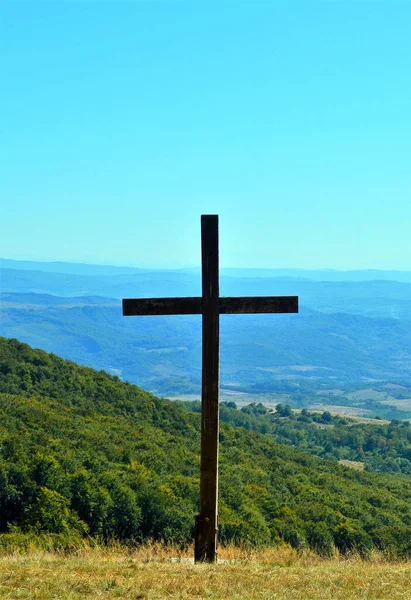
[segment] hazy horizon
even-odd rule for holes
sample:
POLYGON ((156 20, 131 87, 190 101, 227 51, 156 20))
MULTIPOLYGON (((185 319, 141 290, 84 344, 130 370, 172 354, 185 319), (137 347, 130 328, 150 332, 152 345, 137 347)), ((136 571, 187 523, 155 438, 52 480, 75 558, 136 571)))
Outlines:
MULTIPOLYGON (((29 266, 29 264, 47 266, 75 266, 94 267, 151 271, 183 271, 194 272, 201 271, 201 265, 169 265, 125 264, 110 262, 88 262, 80 260, 67 261, 53 260, 15 259, 4 257, 0 257, 0 270, 3 268, 12 268, 14 262, 16 267, 23 269, 23 265, 29 266), (5 266, 3 263, 13 263, 5 266)), ((351 269, 323 268, 279 267, 233 267, 224 265, 220 265, 220 272, 259 272, 268 274, 272 272, 283 273, 295 272, 318 273, 352 274, 359 273, 390 273, 407 274, 411 273, 411 269, 383 269, 373 268, 351 269)))

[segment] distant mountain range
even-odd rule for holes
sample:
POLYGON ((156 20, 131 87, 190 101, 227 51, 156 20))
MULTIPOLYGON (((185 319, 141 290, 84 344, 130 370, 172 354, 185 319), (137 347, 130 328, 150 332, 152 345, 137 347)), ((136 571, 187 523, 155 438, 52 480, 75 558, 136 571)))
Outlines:
MULTIPOLYGON (((155 271, 57 263, 19 263, 3 260, 1 274, 1 335, 14 337, 82 364, 109 371, 158 393, 173 390, 178 393, 198 392, 201 378, 201 319, 197 316, 126 318, 122 316, 120 297, 191 296, 200 294, 200 274, 192 271, 155 271), (76 268, 84 273, 71 273, 76 268)), ((221 375, 223 388, 262 385, 269 389, 270 381, 298 379, 353 382, 373 380, 411 380, 411 283, 387 280, 378 272, 379 280, 361 281, 318 281, 302 278, 254 276, 248 271, 230 270, 236 273, 221 273, 221 295, 299 295, 301 310, 299 315, 226 315, 221 318, 221 375)))
MULTIPOLYGON (((281 295, 299 295, 301 306, 323 312, 346 312, 373 317, 384 317, 411 320, 411 283, 392 281, 383 278, 369 281, 319 281, 286 277, 255 277, 241 275, 240 271, 235 275, 227 275, 222 271, 220 282, 220 292, 222 296, 281 295)), ((58 272, 28 269, 30 270, 2 267, 1 272, 1 292, 25 292, 66 296, 102 296, 111 298, 138 297, 195 296, 201 295, 201 278, 199 273, 188 271, 174 271, 138 270, 111 272, 109 266, 107 272, 100 272, 100 266, 91 274, 72 273, 66 270, 71 268, 70 264, 58 272)), ((91 271, 93 266, 82 265, 91 271)), ((38 264, 42 267, 43 263, 31 263, 38 264)))
MULTIPOLYGON (((411 271, 369 269, 359 270, 313 269, 289 269, 226 268, 220 268, 221 275, 229 277, 252 278, 300 278, 318 281, 365 281, 384 280, 411 283, 411 271)), ((153 273, 169 273, 171 270, 152 269, 110 265, 98 265, 82 263, 75 263, 56 261, 52 262, 30 261, 23 261, 0 258, 0 269, 14 269, 84 275, 121 275, 140 274, 149 272, 153 273)), ((178 273, 189 273, 200 274, 200 268, 183 268, 174 270, 178 273)))

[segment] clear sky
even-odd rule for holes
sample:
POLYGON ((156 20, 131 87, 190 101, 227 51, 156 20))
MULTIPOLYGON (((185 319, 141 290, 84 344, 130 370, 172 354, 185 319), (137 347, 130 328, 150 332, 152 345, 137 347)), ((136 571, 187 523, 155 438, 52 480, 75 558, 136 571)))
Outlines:
POLYGON ((0 256, 10 258, 75 261, 130 265, 182 266, 200 264, 200 213, 220 214, 220 249, 222 266, 266 267, 411 269, 411 2, 299 1, 165 0, 124 2, 0 2, 0 256))

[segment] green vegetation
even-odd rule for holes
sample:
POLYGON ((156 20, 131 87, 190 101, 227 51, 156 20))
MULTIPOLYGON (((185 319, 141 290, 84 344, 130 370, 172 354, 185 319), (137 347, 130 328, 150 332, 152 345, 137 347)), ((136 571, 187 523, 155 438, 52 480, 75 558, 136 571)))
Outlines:
MULTIPOLYGON (((140 541, 147 538, 185 544, 192 539, 194 518, 198 504, 199 442, 200 419, 198 414, 157 398, 108 374, 83 367, 12 340, 0 339, 0 531, 9 535, 48 533, 70 537, 92 536, 100 540, 140 541)), ((253 545, 276 545, 284 541, 299 549, 309 547, 324 555, 332 555, 336 547, 343 554, 354 550, 366 556, 374 547, 392 556, 411 556, 411 490, 407 476, 358 472, 277 443, 267 435, 222 423, 221 431, 220 510, 220 537, 222 542, 246 542, 253 545)))
MULTIPOLYGON (((411 392, 410 383, 406 378, 397 380, 384 379, 376 382, 362 381, 353 382, 341 381, 336 381, 332 383, 325 378, 314 378, 274 379, 263 382, 222 386, 222 396, 229 400, 235 398, 240 406, 251 403, 261 403, 273 409, 278 403, 287 404, 296 409, 309 409, 317 412, 327 410, 342 413, 348 416, 362 416, 370 418, 397 419, 402 420, 411 418, 411 392)), ((183 389, 180 394, 174 394, 182 398, 187 394, 183 389)))
MULTIPOLYGON (((358 461, 364 464, 365 471, 388 472, 411 474, 411 426, 409 421, 392 420, 389 424, 384 424, 377 418, 373 424, 358 423, 352 419, 333 415, 328 411, 314 413, 304 409, 298 413, 293 412, 289 405, 278 404, 276 412, 269 411, 262 403, 246 405, 239 410, 234 402, 222 402, 220 406, 220 419, 237 427, 242 427, 250 431, 258 431, 270 436, 278 442, 302 449, 327 460, 339 460, 358 461)), ((176 401, 178 405, 197 412, 201 412, 201 405, 199 401, 187 402, 176 401)))

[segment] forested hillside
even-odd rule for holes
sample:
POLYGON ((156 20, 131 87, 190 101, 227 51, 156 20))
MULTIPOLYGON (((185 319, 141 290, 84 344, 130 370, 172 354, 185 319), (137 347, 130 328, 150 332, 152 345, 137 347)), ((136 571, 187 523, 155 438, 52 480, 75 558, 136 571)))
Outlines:
MULTIPOLYGON (((198 503, 199 445, 200 416, 157 398, 115 377, 83 367, 12 340, 0 338, 0 531, 45 532, 99 536, 104 539, 115 538, 124 541, 137 541, 147 537, 184 542, 192 538, 194 518, 198 503)), ((401 557, 411 555, 411 490, 407 476, 358 472, 279 444, 263 434, 221 423, 220 536, 222 541, 246 541, 253 544, 276 544, 283 540, 299 548, 309 546, 323 554, 330 554, 336 546, 342 553, 355 549, 364 554, 374 547, 401 557)))
MULTIPOLYGON (((304 409, 299 412, 292 411, 289 405, 278 404, 276 412, 269 410, 262 404, 251 403, 238 410, 234 402, 221 402, 220 407, 220 420, 253 431, 258 431, 271 437, 278 442, 302 449, 328 460, 343 460, 356 462, 367 471, 405 473, 411 475, 411 425, 409 421, 392 420, 388 423, 378 419, 373 422, 367 419, 365 423, 339 415, 332 415, 328 410, 318 414, 304 409)), ((201 403, 197 401, 177 401, 178 405, 189 410, 201 412, 201 403)))

